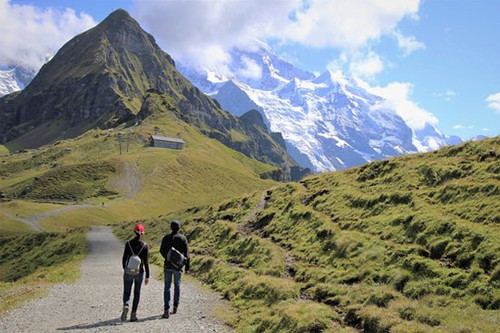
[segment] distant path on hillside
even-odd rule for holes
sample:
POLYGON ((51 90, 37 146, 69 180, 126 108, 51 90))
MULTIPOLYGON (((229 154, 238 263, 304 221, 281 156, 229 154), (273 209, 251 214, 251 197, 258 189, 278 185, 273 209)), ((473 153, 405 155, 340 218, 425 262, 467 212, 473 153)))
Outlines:
POLYGON ((54 215, 60 214, 69 211, 91 207, 93 206, 89 204, 81 204, 77 205, 71 205, 67 206, 54 210, 26 217, 22 217, 14 216, 5 212, 1 212, 6 216, 12 219, 25 223, 29 225, 36 231, 43 231, 40 225, 39 221, 44 218, 54 215))
POLYGON ((0 212, 1 213, 5 216, 11 219, 27 224, 33 228, 34 230, 39 232, 43 231, 39 224, 38 219, 36 216, 32 216, 28 217, 25 218, 12 215, 6 212, 0 212))
POLYGON ((131 167, 129 163, 124 163, 124 167, 126 172, 125 182, 126 181, 128 189, 128 194, 123 198, 131 198, 136 195, 139 191, 141 187, 137 174, 133 168, 131 167))
MULTIPOLYGON (((84 209, 92 207, 101 207, 101 206, 82 203, 84 204, 68 205, 58 209, 26 217, 18 217, 5 212, 0 212, 9 218, 22 222, 29 225, 36 231, 43 231, 39 222, 40 220, 51 216, 78 209, 84 209)), ((129 165, 131 164, 124 162, 125 177, 121 179, 117 185, 126 188, 127 194, 122 198, 112 201, 116 202, 134 197, 139 191, 141 187, 138 177, 134 169, 129 165)), ((109 204, 103 204, 106 206, 109 204)))
POLYGON ((178 313, 167 319, 159 318, 163 311, 163 283, 152 278, 148 285, 143 285, 138 312, 139 321, 134 323, 119 321, 122 306, 123 276, 121 265, 121 258, 124 246, 112 233, 110 227, 93 227, 88 235, 89 249, 88 257, 81 264, 82 276, 78 282, 70 285, 58 285, 52 288, 48 296, 34 300, 0 317, 0 332, 163 332, 181 333, 196 332, 233 332, 230 328, 213 318, 211 311, 219 306, 225 306, 218 295, 201 290, 193 284, 183 281, 181 287, 181 300, 178 313))

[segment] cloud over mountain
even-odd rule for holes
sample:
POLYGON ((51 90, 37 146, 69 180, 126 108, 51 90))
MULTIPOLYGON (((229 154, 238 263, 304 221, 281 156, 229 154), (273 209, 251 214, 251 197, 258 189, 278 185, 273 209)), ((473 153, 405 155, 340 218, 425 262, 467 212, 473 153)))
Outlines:
POLYGON ((17 65, 36 70, 45 62, 47 57, 50 56, 68 40, 76 34, 81 32, 97 24, 92 17, 83 12, 78 14, 72 9, 61 10, 47 9, 41 9, 37 7, 29 5, 21 5, 13 4, 8 0, 0 0, 0 52, 0 65, 17 65))
POLYGON ((139 20, 158 38, 161 45, 177 59, 194 62, 198 65, 207 66, 214 65, 223 53, 222 66, 227 65, 227 52, 234 48, 252 47, 254 39, 266 40, 273 37, 285 43, 292 42, 315 47, 333 47, 349 52, 354 52, 370 40, 377 40, 383 35, 397 34, 398 42, 406 52, 410 52, 422 46, 413 36, 406 37, 399 31, 395 30, 399 21, 406 17, 416 17, 420 4, 420 0, 397 1, 349 0, 269 1, 265 0, 245 1, 237 0, 189 1, 136 1, 135 7, 139 20))

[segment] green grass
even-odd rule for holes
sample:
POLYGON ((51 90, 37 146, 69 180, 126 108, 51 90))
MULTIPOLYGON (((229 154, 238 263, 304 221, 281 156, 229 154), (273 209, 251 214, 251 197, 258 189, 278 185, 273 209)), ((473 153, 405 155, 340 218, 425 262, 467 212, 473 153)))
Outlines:
POLYGON ((75 282, 80 276, 79 265, 86 251, 85 231, 80 228, 62 233, 33 233, 16 236, 1 236, 0 241, 0 251, 1 255, 0 268, 0 313, 18 306, 28 300, 45 295, 53 284, 75 282))
POLYGON ((0 145, 0 156, 7 155, 10 153, 9 149, 3 145, 0 145))
POLYGON ((33 229, 28 225, 16 220, 7 217, 0 213, 0 237, 1 237, 18 234, 32 233, 33 229))
MULTIPOLYGON (((299 183, 290 183, 213 205, 193 207, 145 221, 151 243, 156 244, 168 230, 171 219, 180 219, 193 251, 193 273, 225 296, 238 314, 229 321, 240 332, 254 332, 291 331, 296 332, 317 331, 363 330, 370 332, 438 331, 443 332, 494 332, 500 324, 500 218, 500 137, 477 142, 471 142, 430 153, 407 156, 372 163, 345 171, 312 176, 299 183)), ((117 233, 125 234, 132 226, 126 223, 117 233)))
POLYGON ((63 166, 46 172, 38 177, 32 178, 4 189, 7 196, 13 198, 22 198, 36 200, 62 200, 79 201, 96 196, 115 195, 116 193, 109 190, 104 186, 110 174, 114 173, 116 170, 111 164, 103 162, 96 162, 83 164, 63 166))
POLYGON ((276 168, 253 160, 203 135, 195 128, 176 118, 173 113, 160 112, 151 116, 140 125, 132 128, 119 128, 115 130, 92 130, 77 138, 65 140, 33 150, 29 150, 3 157, 1 162, 3 166, 0 172, 0 191, 12 198, 21 199, 16 201, 22 208, 14 211, 21 216, 28 216, 35 212, 29 208, 35 200, 55 204, 75 204, 76 201, 90 203, 92 207, 70 211, 40 219, 43 229, 50 231, 61 231, 68 227, 85 226, 154 216, 195 205, 209 204, 246 193, 264 189, 276 183, 262 179, 258 176, 276 168), (182 138, 187 143, 182 151, 147 147, 147 138, 156 130, 162 135, 182 138), (126 138, 130 137, 128 153, 124 142, 123 153, 119 154, 117 138, 120 134, 126 138), (132 181, 125 169, 132 169, 136 177, 137 194, 129 195, 132 181))
POLYGON ((6 212, 13 216, 26 217, 45 212, 58 209, 65 206, 64 205, 41 202, 30 201, 24 200, 9 200, 11 201, 0 202, 0 211, 6 212))

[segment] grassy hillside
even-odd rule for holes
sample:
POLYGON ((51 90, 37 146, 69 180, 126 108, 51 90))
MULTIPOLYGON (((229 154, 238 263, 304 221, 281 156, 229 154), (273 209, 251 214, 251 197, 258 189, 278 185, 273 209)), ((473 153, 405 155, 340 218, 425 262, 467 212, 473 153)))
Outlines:
POLYGON ((94 130, 74 139, 63 140, 34 150, 27 150, 0 157, 0 272, 0 312, 18 305, 25 300, 42 295, 52 283, 71 282, 78 278, 78 265, 85 252, 85 233, 76 227, 150 217, 195 205, 212 204, 231 197, 264 189, 274 185, 274 181, 261 179, 260 175, 276 168, 251 159, 201 134, 199 130, 178 119, 173 113, 159 112, 137 126, 112 130, 94 130), (147 139, 152 133, 181 138, 187 143, 182 151, 147 147, 147 139), (27 225, 17 220, 34 217, 48 233, 36 233, 27 225), (125 140, 122 144, 123 155, 119 153, 119 145, 117 139, 121 135, 125 140))
POLYGON ((0 156, 5 155, 9 153, 9 151, 4 145, 0 145, 0 156))
POLYGON ((67 207, 72 204, 86 205, 42 218, 40 222, 45 230, 63 230, 67 227, 82 226, 98 223, 107 223, 153 216, 195 205, 209 204, 238 195, 264 189, 276 183, 272 181, 261 179, 259 175, 272 171, 275 167, 258 162, 228 148, 219 142, 202 135, 199 130, 180 120, 172 112, 158 112, 137 126, 112 130, 93 130, 75 139, 64 140, 35 150, 25 150, 19 153, 0 157, 0 191, 8 200, 0 203, 0 210, 10 214, 25 217, 67 207), (186 142, 184 150, 175 150, 147 147, 147 139, 152 133, 181 138, 186 142), (124 139, 121 156, 117 139, 121 135, 124 139))
POLYGON ((76 229, 71 231, 62 233, 31 233, 20 236, 1 236, 0 241, 0 313, 17 306, 25 300, 45 294, 50 286, 56 283, 70 283, 76 281, 80 275, 79 264, 86 251, 85 230, 81 229, 76 229))
MULTIPOLYGON (((145 221, 150 241, 158 243, 168 228, 170 219, 181 219, 193 251, 193 272, 227 297, 239 313, 230 321, 241 331, 272 332, 278 331, 315 332, 363 331, 374 332, 496 332, 500 324, 500 137, 477 142, 470 142, 431 153, 407 156, 372 163, 345 171, 307 177, 301 182, 278 186, 261 193, 229 200, 221 204, 191 208, 166 216, 145 221)), ((130 234, 131 225, 124 225, 116 232, 124 237, 130 234)))

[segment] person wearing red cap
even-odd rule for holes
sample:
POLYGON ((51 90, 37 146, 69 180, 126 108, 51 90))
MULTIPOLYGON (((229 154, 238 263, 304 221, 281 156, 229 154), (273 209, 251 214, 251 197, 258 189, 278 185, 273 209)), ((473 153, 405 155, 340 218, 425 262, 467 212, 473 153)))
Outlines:
POLYGON ((134 228, 134 233, 135 237, 127 242, 125 245, 122 261, 122 265, 124 270, 124 275, 123 279, 124 283, 123 302, 123 308, 121 318, 122 321, 126 321, 128 312, 129 310, 132 285, 134 285, 134 296, 132 306, 132 310, 130 318, 131 322, 137 321, 136 313, 140 298, 141 287, 144 276, 144 271, 146 274, 144 284, 148 284, 150 275, 148 259, 148 245, 142 240, 145 230, 143 224, 137 224, 134 228), (133 255, 137 255, 140 257, 141 261, 139 273, 135 275, 128 274, 125 270, 129 260, 133 255))

